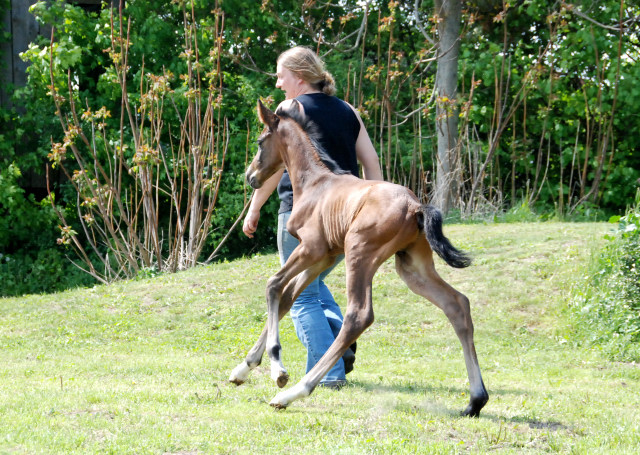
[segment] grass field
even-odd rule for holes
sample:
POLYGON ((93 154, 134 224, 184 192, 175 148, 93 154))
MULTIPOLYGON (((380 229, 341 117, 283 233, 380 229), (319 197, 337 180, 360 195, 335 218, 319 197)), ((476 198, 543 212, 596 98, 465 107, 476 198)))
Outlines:
MULTIPOLYGON (((454 244, 474 254, 475 262, 469 269, 455 270, 437 263, 442 276, 471 299, 476 332, 476 345, 490 400, 477 420, 457 416, 468 402, 468 385, 460 344, 442 312, 409 292, 394 272, 393 262, 385 263, 374 280, 375 323, 360 339, 356 364, 347 386, 339 391, 321 389, 283 411, 276 411, 267 404, 278 391, 269 379, 268 360, 255 370, 247 383, 239 387, 227 382, 228 374, 255 341, 265 320, 264 288, 267 278, 279 268, 276 255, 266 255, 154 278, 49 295, 0 299, 0 453, 266 454, 559 453, 638 453, 640 449, 640 366, 613 362, 570 339, 564 311, 571 286, 584 271, 590 255, 609 226, 603 224, 533 223, 445 226, 445 232, 454 244)), ((287 316, 281 326, 284 360, 294 382, 303 376, 305 353, 287 316)), ((339 304, 344 305, 344 268, 338 267, 329 282, 339 304)))

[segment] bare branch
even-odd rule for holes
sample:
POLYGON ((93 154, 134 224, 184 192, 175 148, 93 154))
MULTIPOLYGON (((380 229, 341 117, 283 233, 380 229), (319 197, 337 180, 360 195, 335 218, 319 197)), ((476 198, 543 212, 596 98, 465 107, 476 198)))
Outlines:
POLYGON ((424 37, 431 45, 436 46, 436 42, 432 37, 428 35, 423 26, 420 17, 419 12, 419 8, 421 0, 415 0, 414 5, 414 16, 416 21, 416 25, 418 29, 424 37))
POLYGON ((640 17, 633 17, 625 21, 620 21, 618 26, 613 26, 604 24, 592 18, 586 14, 578 10, 576 6, 571 4, 567 4, 563 2, 563 6, 565 6, 567 10, 579 17, 590 22, 599 27, 616 32, 620 32, 632 25, 636 23, 640 22, 640 17))
POLYGON ((203 264, 209 264, 217 255, 222 246, 224 245, 229 236, 234 230, 243 218, 245 213, 249 206, 253 197, 253 192, 252 195, 246 203, 243 209, 238 217, 225 236, 220 242, 216 248, 207 259, 203 264))
MULTIPOLYGON (((345 52, 351 52, 356 50, 360 46, 360 42, 363 36, 367 23, 369 12, 369 8, 372 0, 368 0, 366 4, 364 9, 362 21, 360 27, 357 32, 358 33, 355 44, 350 48, 343 51, 345 52)), ((353 35, 353 33, 344 38, 330 45, 335 47, 353 35)))

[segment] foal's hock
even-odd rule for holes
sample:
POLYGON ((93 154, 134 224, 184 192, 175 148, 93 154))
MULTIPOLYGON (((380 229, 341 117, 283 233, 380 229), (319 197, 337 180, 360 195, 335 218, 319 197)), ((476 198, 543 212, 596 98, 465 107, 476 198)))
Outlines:
POLYGON ((268 321, 260 337, 243 362, 233 370, 229 380, 239 385, 246 380, 251 370, 259 365, 266 348, 271 362, 271 377, 281 389, 287 384, 289 377, 282 361, 279 337, 279 320, 286 314, 301 291, 323 271, 334 263, 337 256, 345 254, 347 305, 343 327, 332 345, 318 363, 294 386, 277 394, 270 404, 277 408, 285 408, 295 400, 308 396, 349 347, 374 320, 372 304, 372 279, 380 265, 394 253, 397 272, 413 292, 426 298, 443 310, 453 326, 462 345, 470 386, 470 402, 462 415, 477 416, 488 400, 488 394, 483 383, 473 340, 473 326, 468 299, 445 282, 436 272, 433 260, 433 250, 451 266, 460 268, 470 266, 470 258, 454 247, 442 233, 442 218, 438 210, 428 205, 422 205, 411 191, 401 186, 382 181, 365 181, 351 175, 339 175, 331 171, 333 164, 317 144, 298 102, 293 100, 286 109, 281 108, 274 113, 258 101, 258 115, 265 128, 258 140, 258 152, 246 172, 247 180, 253 188, 258 188, 279 169, 286 166, 292 182, 295 203, 286 229, 301 242, 283 267, 267 282, 268 321))

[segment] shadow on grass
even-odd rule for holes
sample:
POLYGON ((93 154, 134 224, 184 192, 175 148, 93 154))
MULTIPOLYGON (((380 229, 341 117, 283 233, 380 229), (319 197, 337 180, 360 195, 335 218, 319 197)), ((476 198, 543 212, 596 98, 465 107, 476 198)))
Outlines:
MULTIPOLYGON (((386 384, 359 380, 349 381, 348 387, 360 388, 369 393, 396 393, 420 395, 426 398, 431 395, 442 397, 451 396, 468 398, 468 389, 459 387, 443 386, 429 386, 410 384, 386 384)), ((575 432, 572 428, 560 422, 551 420, 547 421, 521 416, 506 417, 491 412, 491 399, 480 415, 479 419, 487 419, 497 423, 506 422, 516 425, 526 425, 531 429, 552 432, 565 430, 564 431, 575 432)), ((461 410, 453 409, 428 400, 421 400, 414 404, 400 403, 394 406, 397 411, 413 413, 420 410, 431 413, 443 414, 453 417, 460 416, 460 412, 465 403, 461 403, 461 410)), ((513 389, 504 389, 489 390, 490 396, 521 395, 531 394, 531 390, 513 389)))
MULTIPOLYGON (((378 403, 377 407, 387 408, 395 412, 411 414, 430 414, 463 419, 460 412, 465 408, 468 397, 468 389, 460 387, 442 386, 427 386, 408 383, 400 384, 388 384, 363 380, 350 380, 346 386, 331 393, 349 393, 349 389, 360 389, 364 392, 374 395, 379 394, 411 394, 422 397, 412 402, 402 402, 398 400, 385 401, 378 403), (459 399, 460 408, 453 408, 445 405, 436 398, 448 399, 452 397, 459 399)), ((526 426, 532 430, 537 430, 543 433, 566 431, 570 433, 576 433, 573 428, 561 422, 553 420, 542 420, 520 415, 508 417, 491 412, 491 399, 486 407, 481 411, 479 419, 489 420, 501 425, 507 424, 516 426, 521 425, 526 426)), ((284 410, 275 410, 273 411, 296 415, 314 413, 322 414, 328 411, 321 407, 316 409, 312 407, 301 408, 296 406, 292 406, 284 410)), ((490 396, 517 395, 529 395, 532 391, 517 389, 499 389, 490 391, 490 396)), ((262 395, 247 400, 257 402, 264 406, 268 406, 268 399, 262 395)))
MULTIPOLYGON (((420 394, 422 395, 431 393, 441 395, 468 395, 469 391, 468 388, 449 386, 418 385, 414 383, 388 384, 363 380, 348 380, 348 385, 362 389, 369 392, 420 394)), ((489 396, 496 396, 515 395, 517 396, 532 393, 528 390, 516 389, 489 389, 489 396)))
POLYGON ((480 418, 488 419, 497 423, 506 422, 517 425, 526 425, 533 430, 540 430, 549 432, 564 431, 575 433, 574 429, 572 427, 560 422, 552 420, 545 421, 523 416, 518 416, 506 417, 497 415, 490 412, 481 413, 480 418))

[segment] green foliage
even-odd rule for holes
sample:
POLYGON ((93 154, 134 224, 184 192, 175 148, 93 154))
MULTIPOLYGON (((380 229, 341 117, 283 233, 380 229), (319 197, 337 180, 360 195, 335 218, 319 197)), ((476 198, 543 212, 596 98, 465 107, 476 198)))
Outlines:
MULTIPOLYGON (((67 251, 57 243, 58 221, 48 201, 31 193, 35 188, 28 188, 28 176, 44 176, 46 157, 50 150, 51 137, 59 134, 60 128, 51 110, 52 106, 47 93, 48 61, 47 48, 37 49, 40 64, 31 65, 28 71, 30 80, 27 86, 15 89, 7 84, 5 88, 10 96, 10 106, 0 106, 0 295, 13 295, 49 292, 94 283, 91 279, 74 266, 67 257, 67 251)), ((77 63, 80 46, 74 46, 63 39, 56 47, 61 64, 68 66, 77 63)), ((27 59, 37 51, 33 44, 22 56, 27 59)), ((51 176, 54 183, 58 182, 58 175, 54 172, 51 176)), ((79 19, 74 27, 79 29, 84 22, 79 19)), ((3 42, 11 37, 2 35, 3 42)))
POLYGON ((20 169, 13 163, 0 172, 0 296, 50 292, 87 284, 92 281, 72 265, 65 256, 65 251, 56 245, 55 228, 57 219, 47 201, 38 203, 32 195, 25 195, 25 191, 17 184, 21 174, 20 169))
POLYGON ((590 268, 590 272, 573 290, 572 305, 577 333, 589 343, 602 348, 611 358, 626 361, 640 361, 640 191, 638 191, 634 205, 621 217, 612 217, 611 222, 618 224, 618 228, 612 233, 605 236, 609 243, 596 256, 590 268))
MULTIPOLYGON (((184 122, 191 97, 201 94, 204 105, 207 101, 206 93, 195 90, 189 81, 198 78, 198 87, 225 85, 215 103, 222 108, 214 116, 212 129, 219 139, 220 125, 229 126, 226 144, 215 145, 216 154, 224 147, 229 150, 225 159, 219 202, 212 215, 215 228, 207 243, 209 251, 218 244, 237 217, 249 195, 245 189, 244 175, 250 145, 257 134, 253 112, 256 98, 266 94, 258 80, 238 75, 227 56, 216 66, 220 54, 217 49, 218 16, 210 14, 211 2, 194 3, 194 18, 184 12, 182 2, 128 2, 123 12, 122 23, 105 8, 98 14, 87 13, 78 7, 60 1, 38 3, 31 9, 41 22, 56 25, 56 41, 52 44, 43 40, 34 44, 22 56, 30 62, 28 91, 40 102, 48 106, 40 111, 43 118, 50 118, 53 111, 49 82, 52 71, 56 91, 66 115, 71 108, 70 101, 90 112, 106 111, 113 114, 108 118, 103 118, 102 134, 94 135, 94 122, 84 122, 82 133, 94 138, 90 142, 100 166, 113 170, 111 150, 123 149, 126 156, 125 166, 132 171, 122 177, 123 188, 135 181, 139 167, 133 145, 135 133, 127 120, 120 129, 122 91, 113 62, 117 61, 124 51, 112 37, 128 30, 127 69, 128 101, 138 115, 131 123, 151 119, 148 100, 140 94, 154 76, 160 73, 167 86, 155 112, 163 112, 158 135, 148 139, 173 155, 158 168, 159 185, 171 198, 161 194, 157 201, 160 226, 174 223, 171 203, 181 204, 178 194, 185 194, 192 180, 182 178, 183 188, 175 187, 176 193, 169 189, 168 177, 193 168, 184 165, 175 152, 176 144, 185 144, 185 133, 191 142, 194 137, 186 133, 185 125, 193 126, 193 121, 184 122), (194 37, 185 34, 195 18, 194 37), (192 71, 191 65, 198 75, 186 79, 186 73, 192 71), (194 49, 185 49, 186 43, 193 39, 194 49), (192 52, 199 56, 194 66, 192 52)), ((46 142, 55 142, 53 153, 49 154, 53 167, 63 167, 67 177, 80 168, 73 160, 65 161, 69 134, 65 126, 65 139, 58 125, 43 134, 42 149, 51 147, 46 142)), ((53 184, 58 204, 68 208, 76 207, 75 192, 65 179, 53 184)), ((268 238, 260 246, 275 244, 271 226, 275 226, 275 211, 265 214, 258 240, 268 238)), ((240 244, 241 236, 236 232, 219 255, 226 257, 241 254, 247 247, 240 244)), ((137 190, 132 188, 122 196, 124 205, 131 201, 124 200, 137 190)), ((160 235, 171 240, 173 226, 169 226, 169 232, 160 235)), ((36 103, 31 101, 28 108, 37 112, 36 103)), ((226 27, 233 27, 234 19, 228 18, 226 27)))
MULTIPOLYGON (((605 213, 619 213, 634 194, 640 175, 640 157, 635 133, 640 127, 636 106, 640 103, 640 69, 637 50, 637 23, 629 21, 623 35, 611 29, 619 24, 619 0, 582 0, 569 3, 528 0, 524 2, 466 1, 459 74, 459 99, 450 102, 460 107, 463 168, 460 178, 462 202, 473 178, 481 179, 478 198, 499 221, 531 220, 549 217, 591 220, 605 213), (496 136, 497 119, 513 104, 516 108, 504 129, 496 136), (495 141, 495 153, 484 173, 476 174, 495 141), (610 28, 601 27, 573 13, 578 10, 610 28)), ((292 44, 308 45, 320 52, 336 80, 339 95, 359 108, 381 160, 386 178, 411 187, 420 198, 429 199, 435 168, 434 50, 418 28, 413 2, 365 2, 370 7, 365 18, 364 2, 353 0, 330 3, 285 1, 199 0, 191 2, 133 0, 124 3, 122 30, 130 29, 127 82, 133 107, 142 102, 135 93, 149 74, 183 74, 186 66, 184 25, 192 20, 182 7, 194 8, 197 49, 207 78, 222 78, 221 113, 229 121, 229 151, 206 254, 213 249, 239 215, 249 195, 243 177, 247 159, 252 157, 259 128, 254 111, 259 96, 276 105, 284 96, 274 86, 275 58, 292 44), (224 13, 224 31, 219 68, 211 64, 215 57, 215 9, 224 13)), ((63 135, 50 95, 50 55, 54 63, 54 86, 65 97, 70 83, 78 110, 106 108, 112 115, 108 127, 119 127, 121 109, 120 90, 111 63, 111 33, 121 28, 117 15, 112 23, 108 7, 94 14, 66 1, 36 2, 31 11, 42 24, 55 24, 55 43, 42 36, 22 55, 29 64, 29 83, 14 94, 24 113, 0 109, 0 154, 3 168, 14 162, 26 174, 42 174, 52 142, 62 142, 63 135)), ((234 257, 275 246, 276 202, 274 197, 264 209, 255 240, 247 240, 238 230, 231 235, 218 257, 234 257)), ((72 224, 76 221, 76 195, 64 177, 52 172, 51 187, 72 224)), ((418 2, 418 17, 426 34, 437 40, 433 2, 418 2)), ((173 133, 162 138, 167 144, 178 137, 177 118, 166 117, 173 133)), ((179 96, 188 92, 182 79, 170 80, 171 89, 179 96)), ((123 141, 131 140, 130 126, 125 121, 123 141)), ((636 5, 627 5, 626 15, 639 13, 636 5)), ((109 138, 110 146, 117 146, 121 138, 109 138)), ((178 96, 174 100, 179 108, 184 106, 178 96)))
MULTIPOLYGON (((628 29, 623 35, 613 30, 619 23, 620 1, 597 2, 590 0, 571 2, 556 2, 558 9, 546 0, 530 0, 511 7, 499 4, 494 10, 468 9, 472 23, 461 45, 461 63, 462 101, 470 100, 469 121, 481 144, 486 144, 495 139, 497 119, 505 116, 510 106, 517 107, 503 132, 491 166, 494 171, 484 179, 487 192, 497 190, 510 207, 526 199, 540 210, 559 212, 560 217, 591 208, 603 208, 610 213, 620 213, 633 197, 640 179, 640 157, 634 132, 640 127, 639 119, 633 107, 640 103, 640 69, 635 35, 628 29), (598 26, 578 15, 577 10, 610 28, 598 26)), ((638 13, 637 7, 625 4, 631 16, 638 13)), ((487 150, 483 146, 480 160, 484 160, 487 150)))
POLYGON ((514 206, 501 216, 496 216, 495 220, 498 221, 510 223, 515 222, 532 222, 541 221, 541 216, 535 213, 527 202, 523 201, 518 205, 514 206))

